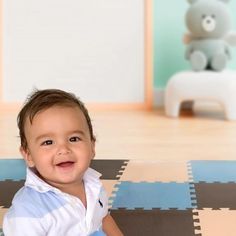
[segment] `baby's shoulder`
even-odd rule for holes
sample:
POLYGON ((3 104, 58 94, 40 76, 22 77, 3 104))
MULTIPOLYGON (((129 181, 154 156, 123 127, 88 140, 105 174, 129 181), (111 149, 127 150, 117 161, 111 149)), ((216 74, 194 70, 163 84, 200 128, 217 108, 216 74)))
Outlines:
POLYGON ((7 213, 8 217, 22 217, 41 218, 43 217, 54 210, 59 208, 63 206, 66 202, 61 197, 60 199, 57 195, 50 191, 46 192, 39 192, 29 187, 22 187, 16 194, 13 199, 12 204, 12 205, 7 213))

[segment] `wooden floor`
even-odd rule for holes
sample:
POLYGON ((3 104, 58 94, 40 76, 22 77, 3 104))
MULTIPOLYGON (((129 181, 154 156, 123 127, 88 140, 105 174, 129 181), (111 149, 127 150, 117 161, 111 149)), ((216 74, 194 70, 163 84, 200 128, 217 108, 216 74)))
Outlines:
MULTIPOLYGON (((225 121, 223 112, 220 108, 204 107, 195 107, 194 112, 188 111, 182 112, 178 119, 169 118, 165 116, 163 109, 148 111, 90 111, 91 116, 97 138, 96 159, 108 159, 92 161, 93 167, 103 174, 103 184, 110 197, 111 213, 121 228, 125 235, 136 236, 140 235, 187 236, 197 235, 210 236, 235 235, 236 229, 235 225, 236 209, 235 201, 236 195, 236 122, 225 121), (219 162, 215 160, 232 160, 219 162)), ((0 159, 10 158, 7 160, 0 160, 0 188, 4 194, 0 195, 0 236, 3 216, 10 205, 14 194, 24 183, 24 177, 17 175, 25 173, 24 160, 9 160, 13 158, 21 158, 18 151, 19 143, 18 133, 16 125, 16 112, 0 112, 0 159), (17 170, 21 167, 21 171, 11 171, 13 165, 17 170)))
MULTIPOLYGON (((231 160, 236 159, 236 122, 225 121, 222 109, 202 108, 196 108, 194 113, 189 111, 181 114, 180 118, 176 119, 169 118, 164 115, 164 111, 161 109, 150 111, 108 111, 94 110, 90 112, 97 140, 96 159, 130 159, 153 160, 165 160, 169 161, 182 160, 231 160)), ((16 125, 16 112, 6 112, 0 111, 0 158, 19 158, 20 156, 18 151, 19 143, 18 133, 16 125)))

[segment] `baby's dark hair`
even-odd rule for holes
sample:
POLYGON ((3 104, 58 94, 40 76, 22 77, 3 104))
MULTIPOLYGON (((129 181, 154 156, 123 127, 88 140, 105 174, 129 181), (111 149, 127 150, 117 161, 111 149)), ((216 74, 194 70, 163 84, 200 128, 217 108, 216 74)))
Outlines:
POLYGON ((38 112, 42 111, 54 106, 77 107, 82 111, 86 119, 90 133, 90 137, 92 141, 96 141, 93 131, 91 120, 87 109, 82 101, 77 97, 74 94, 66 92, 62 90, 56 89, 46 89, 44 90, 36 90, 28 96, 24 105, 20 111, 17 118, 17 122, 19 130, 19 134, 21 142, 21 146, 25 151, 27 148, 27 142, 25 134, 25 123, 28 117, 31 124, 33 121, 33 119, 38 112))

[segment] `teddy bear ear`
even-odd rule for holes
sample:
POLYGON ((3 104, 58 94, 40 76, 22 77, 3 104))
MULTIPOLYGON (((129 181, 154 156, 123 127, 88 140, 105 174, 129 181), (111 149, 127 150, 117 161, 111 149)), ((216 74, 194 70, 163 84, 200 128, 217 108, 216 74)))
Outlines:
POLYGON ((198 1, 199 0, 186 0, 191 4, 192 4, 198 1))

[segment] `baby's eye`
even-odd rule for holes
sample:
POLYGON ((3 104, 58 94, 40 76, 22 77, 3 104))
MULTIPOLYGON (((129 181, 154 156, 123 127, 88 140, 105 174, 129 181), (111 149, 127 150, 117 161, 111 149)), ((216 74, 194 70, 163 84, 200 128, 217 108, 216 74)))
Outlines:
POLYGON ((51 140, 47 140, 43 142, 42 143, 41 145, 43 146, 52 145, 53 141, 51 140))
POLYGON ((79 137, 72 137, 68 140, 71 142, 77 142, 81 140, 79 137))

